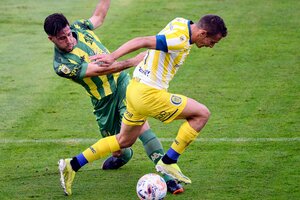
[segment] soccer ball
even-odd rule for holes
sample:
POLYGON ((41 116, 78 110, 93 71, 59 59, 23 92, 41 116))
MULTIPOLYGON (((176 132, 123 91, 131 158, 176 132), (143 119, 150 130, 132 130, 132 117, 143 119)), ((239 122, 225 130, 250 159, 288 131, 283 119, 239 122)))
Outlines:
POLYGON ((137 183, 136 190, 137 194, 140 199, 141 200, 162 200, 166 195, 167 191, 167 187, 166 183, 162 177, 158 175, 153 173, 148 173, 150 174, 146 174, 139 179, 137 183))

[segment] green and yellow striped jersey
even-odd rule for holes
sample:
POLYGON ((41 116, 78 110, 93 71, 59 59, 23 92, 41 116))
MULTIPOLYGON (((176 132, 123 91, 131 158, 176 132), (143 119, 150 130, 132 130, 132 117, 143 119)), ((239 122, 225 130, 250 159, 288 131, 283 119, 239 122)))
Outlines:
POLYGON ((72 51, 68 53, 60 51, 56 46, 55 49, 54 62, 53 64, 55 72, 60 76, 71 79, 77 83, 83 86, 89 95, 99 100, 104 97, 113 93, 116 89, 117 81, 120 76, 127 76, 124 72, 100 76, 92 77, 85 77, 86 70, 89 62, 89 56, 97 54, 105 53, 109 53, 109 52, 92 30, 94 29, 93 24, 88 20, 77 20, 70 26, 72 33, 77 40, 77 43, 74 47, 72 51))

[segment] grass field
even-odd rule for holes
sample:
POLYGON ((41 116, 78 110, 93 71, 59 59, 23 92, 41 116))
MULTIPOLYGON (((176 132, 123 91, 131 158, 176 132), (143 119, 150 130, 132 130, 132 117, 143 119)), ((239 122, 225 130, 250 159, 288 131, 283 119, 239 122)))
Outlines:
MULTIPOLYGON (((102 41, 110 50, 114 50, 122 43, 136 36, 157 34, 170 20, 178 16, 197 21, 201 15, 209 13, 219 14, 224 18, 229 32, 228 37, 211 49, 199 49, 193 48, 187 60, 171 84, 170 91, 191 97, 206 105, 212 113, 211 119, 199 137, 181 157, 179 163, 184 173, 191 177, 193 184, 185 186, 185 193, 178 196, 168 195, 165 199, 187 200, 218 199, 300 199, 300 56, 299 51, 300 1, 288 0, 250 0, 215 0, 207 1, 185 0, 164 1, 152 0, 113 0, 105 23, 102 28, 96 31, 102 41)), ((75 156, 98 139, 99 135, 89 98, 80 86, 57 76, 52 69, 53 47, 43 30, 44 17, 54 12, 63 12, 71 22, 76 19, 90 17, 98 0, 60 0, 45 1, 23 0, 2 0, 0 8, 1 15, 0 20, 0 70, 0 199, 74 199, 129 200, 136 199, 135 186, 138 179, 144 174, 155 171, 153 166, 148 160, 139 141, 133 147, 135 153, 131 162, 119 170, 107 172, 98 169, 103 160, 96 161, 82 169, 75 178, 72 197, 65 197, 60 187, 57 165, 58 158, 75 156)), ((153 129, 162 140, 163 145, 167 150, 181 122, 179 121, 166 125, 150 120, 153 129)))

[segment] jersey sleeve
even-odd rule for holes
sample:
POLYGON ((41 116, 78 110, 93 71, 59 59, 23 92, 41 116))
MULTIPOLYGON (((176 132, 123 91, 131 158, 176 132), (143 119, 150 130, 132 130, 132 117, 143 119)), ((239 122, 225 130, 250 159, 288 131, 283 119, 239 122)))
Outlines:
POLYGON ((176 28, 173 29, 172 24, 168 26, 172 27, 172 30, 168 31, 163 31, 157 35, 156 36, 156 50, 164 51, 165 52, 180 51, 189 47, 190 45, 189 36, 190 38, 189 33, 186 29, 176 28))
POLYGON ((74 80, 82 80, 85 76, 88 65, 88 63, 84 62, 80 64, 76 64, 65 60, 66 61, 60 62, 54 61, 53 66, 56 73, 57 74, 62 77, 68 78, 74 80))
POLYGON ((76 20, 71 26, 71 28, 73 28, 85 30, 93 30, 94 28, 94 27, 90 20, 86 19, 79 19, 81 20, 76 20))
POLYGON ((175 51, 179 51, 188 47, 189 45, 189 40, 187 36, 186 36, 184 32, 180 31, 176 30, 178 31, 173 31, 163 35, 156 35, 156 50, 160 50, 166 52, 175 51))
POLYGON ((184 32, 179 31, 175 31, 166 35, 166 38, 169 51, 170 50, 175 50, 173 51, 181 50, 189 46, 189 42, 188 38, 185 34, 184 32))
POLYGON ((168 48, 165 35, 156 35, 156 50, 162 50, 160 51, 168 52, 168 48))

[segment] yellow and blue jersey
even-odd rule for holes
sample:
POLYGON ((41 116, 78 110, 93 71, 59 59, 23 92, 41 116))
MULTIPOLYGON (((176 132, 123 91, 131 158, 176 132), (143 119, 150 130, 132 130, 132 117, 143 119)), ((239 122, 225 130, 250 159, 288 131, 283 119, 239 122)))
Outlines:
POLYGON ((182 18, 175 18, 161 31, 156 35, 156 49, 148 50, 147 54, 144 59, 134 70, 133 77, 139 78, 141 82, 150 86, 154 87, 158 89, 166 89, 169 87, 169 83, 173 78, 180 66, 182 65, 190 51, 192 45, 191 42, 191 34, 190 25, 192 22, 186 19, 182 18))
POLYGON ((53 64, 55 72, 60 76, 71 79, 77 83, 83 86, 87 92, 90 96, 99 100, 104 97, 113 93, 116 89, 117 81, 120 75, 125 75, 125 73, 117 73, 100 76, 92 77, 85 77, 86 70, 89 62, 90 62, 89 57, 96 54, 109 53, 109 52, 92 30, 94 29, 93 24, 88 20, 77 20, 70 26, 72 33, 77 40, 77 43, 74 47, 72 51, 68 53, 60 51, 59 49, 55 47, 54 63, 53 64))

